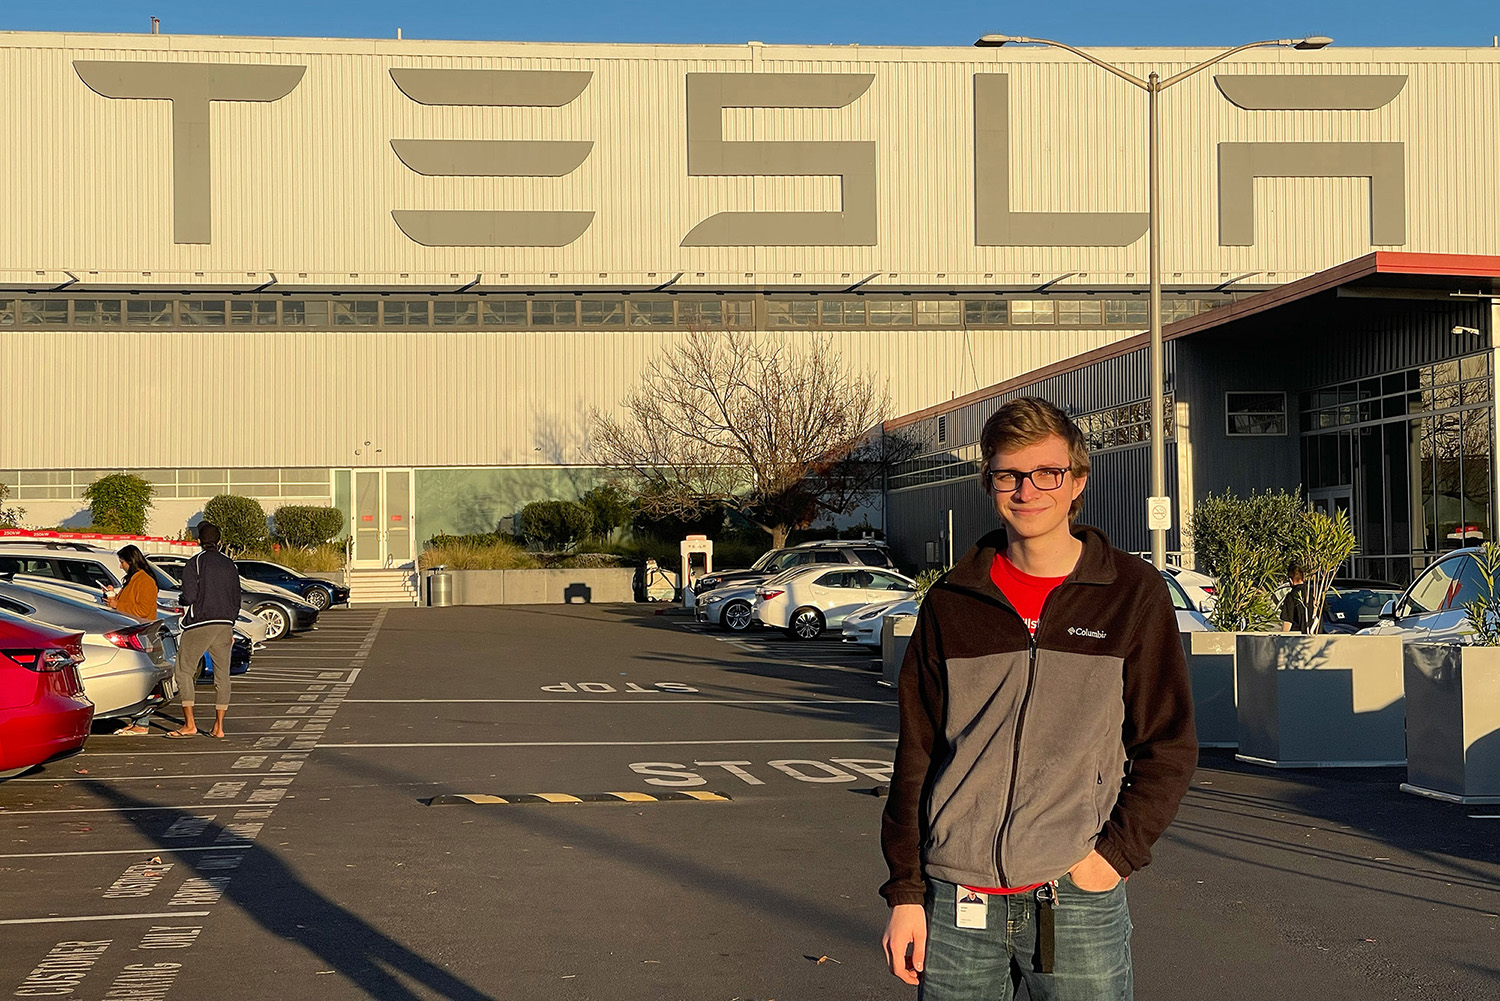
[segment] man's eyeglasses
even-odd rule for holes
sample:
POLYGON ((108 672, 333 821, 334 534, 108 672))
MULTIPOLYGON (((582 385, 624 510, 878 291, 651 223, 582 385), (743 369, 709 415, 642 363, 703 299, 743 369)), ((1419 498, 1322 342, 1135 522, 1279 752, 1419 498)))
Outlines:
POLYGON ((989 488, 994 491, 1010 493, 1018 490, 1022 482, 1029 479, 1035 488, 1044 491, 1052 491, 1061 487, 1065 477, 1071 471, 1065 467, 1039 467, 1029 471, 1006 469, 985 469, 985 475, 989 488))

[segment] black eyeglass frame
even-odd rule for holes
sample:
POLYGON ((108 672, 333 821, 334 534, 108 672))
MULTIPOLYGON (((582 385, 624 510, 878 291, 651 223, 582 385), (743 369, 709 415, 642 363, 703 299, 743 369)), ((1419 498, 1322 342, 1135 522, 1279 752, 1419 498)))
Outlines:
POLYGON ((987 488, 994 492, 1014 493, 1020 489, 1022 484, 1029 480, 1037 490, 1048 492, 1060 489, 1066 480, 1066 476, 1073 471, 1068 467, 1059 467, 1043 466, 1027 471, 1011 469, 985 469, 983 475, 987 488), (1037 482, 1036 473, 1056 473, 1058 478, 1055 486, 1047 487, 1037 482), (995 478, 1003 474, 1013 476, 1016 480, 1013 486, 1003 488, 995 485, 995 478))

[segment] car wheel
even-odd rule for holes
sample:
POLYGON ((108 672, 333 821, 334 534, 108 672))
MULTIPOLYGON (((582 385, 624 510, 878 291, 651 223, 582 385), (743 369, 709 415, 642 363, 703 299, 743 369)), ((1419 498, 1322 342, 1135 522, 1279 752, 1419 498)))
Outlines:
POLYGON ((825 626, 823 615, 818 609, 811 607, 802 607, 793 612, 787 631, 792 638, 802 640, 812 640, 821 634, 825 626))
POLYGON ((290 630, 290 617, 287 611, 279 605, 269 604, 255 608, 255 614, 267 623, 267 640, 277 640, 287 635, 290 630))
POLYGON ((752 609, 748 602, 742 601, 731 601, 721 612, 720 626, 725 630, 732 632, 742 632, 748 629, 752 621, 752 609))
POLYGON ((320 611, 327 609, 331 602, 332 596, 329 590, 320 586, 316 586, 309 589, 304 599, 320 611))

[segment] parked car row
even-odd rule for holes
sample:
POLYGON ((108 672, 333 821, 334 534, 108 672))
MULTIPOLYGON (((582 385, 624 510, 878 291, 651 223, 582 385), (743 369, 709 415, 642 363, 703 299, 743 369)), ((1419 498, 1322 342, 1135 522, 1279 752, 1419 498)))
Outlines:
MULTIPOLYGON (((116 552, 76 542, 19 539, 0 542, 0 779, 83 748, 93 721, 135 724, 178 695, 174 675, 180 638, 182 557, 153 557, 147 562, 158 589, 158 618, 147 623, 107 607, 106 590, 124 586, 116 552)), ((242 611, 237 619, 231 664, 217 666, 206 655, 197 666, 195 678, 210 676, 218 669, 240 674, 248 670, 255 646, 315 627, 321 607, 348 601, 348 589, 330 582, 298 577, 280 565, 246 561, 241 567, 242 611), (272 577, 271 584, 252 577, 272 577)))
POLYGON ((695 603, 695 616, 701 621, 737 633, 757 624, 783 629, 795 639, 814 639, 828 629, 842 629, 847 616, 871 603, 910 596, 915 590, 915 582, 896 571, 842 561, 834 563, 797 564, 762 582, 719 586, 695 603))

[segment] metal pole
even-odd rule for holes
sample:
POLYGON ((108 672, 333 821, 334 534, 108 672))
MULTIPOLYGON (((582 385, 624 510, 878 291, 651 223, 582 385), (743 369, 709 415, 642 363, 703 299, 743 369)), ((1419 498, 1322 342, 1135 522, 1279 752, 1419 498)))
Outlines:
MULTIPOLYGON (((1161 274, 1159 222, 1160 204, 1158 101, 1161 80, 1155 71, 1148 76, 1148 159, 1149 189, 1148 204, 1150 301, 1149 306, 1150 332, 1149 364, 1150 372, 1150 496, 1159 498, 1165 494, 1164 413, 1164 351, 1161 316, 1161 274)), ((1151 532, 1152 563, 1159 569, 1166 568, 1166 532, 1155 527, 1151 532)))

